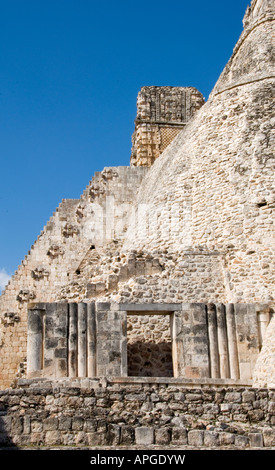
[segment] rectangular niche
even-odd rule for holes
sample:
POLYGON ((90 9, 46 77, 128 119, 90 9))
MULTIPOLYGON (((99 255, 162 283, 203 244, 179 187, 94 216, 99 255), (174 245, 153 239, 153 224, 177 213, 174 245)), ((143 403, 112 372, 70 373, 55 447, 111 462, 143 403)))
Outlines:
POLYGON ((172 337, 171 330, 171 326, 172 314, 167 313, 163 314, 153 313, 149 313, 127 312, 127 354, 128 376, 145 377, 173 377, 172 337))

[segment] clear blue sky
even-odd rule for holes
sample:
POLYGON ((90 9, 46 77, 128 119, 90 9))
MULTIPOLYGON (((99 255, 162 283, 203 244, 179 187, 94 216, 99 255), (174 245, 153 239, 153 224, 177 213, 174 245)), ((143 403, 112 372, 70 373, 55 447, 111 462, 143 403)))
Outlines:
POLYGON ((44 226, 63 198, 79 198, 95 171, 101 171, 105 166, 128 165, 131 149, 131 136, 134 129, 137 93, 143 85, 196 86, 207 98, 227 62, 242 31, 242 19, 250 0, 192 0, 141 0, 137 1, 125 0, 2 0, 0 20, 0 153, 1 157, 0 188, 0 273, 13 274, 44 226))

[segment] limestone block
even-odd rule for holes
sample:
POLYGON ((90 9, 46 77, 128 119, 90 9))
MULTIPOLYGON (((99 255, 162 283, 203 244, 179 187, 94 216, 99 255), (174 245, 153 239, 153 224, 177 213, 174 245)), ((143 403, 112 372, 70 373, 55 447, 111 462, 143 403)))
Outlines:
POLYGON ((255 401, 255 393, 256 392, 252 391, 246 390, 248 391, 243 392, 242 396, 242 400, 244 403, 248 403, 252 402, 251 403, 255 401))
POLYGON ((43 423, 43 427, 45 431, 56 431, 58 428, 58 419, 56 418, 46 418, 43 423))
POLYGON ((203 446, 204 442, 204 431, 198 430, 192 430, 188 432, 188 443, 190 446, 199 447, 203 446))
POLYGON ((121 436, 121 429, 119 425, 113 424, 109 424, 108 427, 107 431, 106 440, 107 445, 117 446, 120 444, 121 436))
POLYGON ((167 445, 170 444, 171 438, 171 430, 168 428, 164 428, 160 429, 156 429, 155 432, 155 444, 163 445, 167 445))
POLYGON ((219 434, 215 432, 206 430, 204 433, 204 445, 207 447, 217 447, 220 445, 219 434))
POLYGON ((135 440, 137 445, 150 445, 154 444, 154 430, 153 428, 143 427, 137 427, 135 430, 135 440))
POLYGON ((249 440, 247 436, 241 435, 236 435, 235 438, 235 446, 238 448, 245 448, 249 446, 249 440))
POLYGON ((187 445, 187 430, 181 427, 174 427, 172 430, 172 438, 171 443, 177 445, 187 445))
POLYGON ((48 445, 52 445, 54 446, 62 443, 61 440, 61 436, 59 432, 60 431, 46 431, 45 436, 45 443, 48 445))
POLYGON ((71 424, 72 428, 71 429, 75 431, 81 431, 83 429, 84 421, 83 417, 79 416, 76 416, 72 418, 72 422, 71 424))
POLYGON ((124 445, 130 445, 134 443, 135 439, 135 432, 134 427, 125 425, 121 426, 121 444, 124 445))
POLYGON ((59 418, 59 422, 58 429, 61 431, 69 431, 72 427, 72 418, 70 417, 63 416, 59 418))
POLYGON ((227 392, 225 395, 224 400, 228 402, 235 403, 240 403, 242 401, 242 397, 240 393, 232 391, 233 392, 227 392))
POLYGON ((249 437, 250 445, 251 447, 255 448, 259 448, 263 447, 263 435, 260 433, 251 433, 247 436, 249 437))
POLYGON ((222 446, 233 446, 235 441, 235 435, 229 432, 220 432, 219 437, 221 447, 222 446))
POLYGON ((265 429, 264 427, 263 433, 264 445, 267 447, 274 447, 275 445, 275 430, 272 428, 266 427, 265 429))

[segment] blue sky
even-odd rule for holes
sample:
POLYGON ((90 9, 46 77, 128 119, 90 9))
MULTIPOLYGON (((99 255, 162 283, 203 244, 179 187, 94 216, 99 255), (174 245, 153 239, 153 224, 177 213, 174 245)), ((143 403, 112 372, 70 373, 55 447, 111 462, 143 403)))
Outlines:
POLYGON ((136 99, 139 89, 144 85, 175 86, 196 86, 207 98, 227 62, 242 31, 242 19, 250 0, 231 0, 227 2, 219 0, 176 0, 169 2, 161 0, 103 0, 2 0, 0 22, 0 156, 1 160, 0 187, 0 288, 16 269, 63 198, 79 198, 95 171, 101 171, 105 166, 129 165, 131 142, 136 112, 136 99))

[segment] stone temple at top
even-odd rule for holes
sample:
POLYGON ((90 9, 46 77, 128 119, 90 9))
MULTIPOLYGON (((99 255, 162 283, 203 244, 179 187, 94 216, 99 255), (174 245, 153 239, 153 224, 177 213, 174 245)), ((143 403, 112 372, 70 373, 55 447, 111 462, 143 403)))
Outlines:
POLYGON ((230 59, 206 103, 199 91, 191 87, 170 87, 144 86, 138 94, 136 119, 129 166, 106 167, 95 174, 79 199, 64 199, 43 229, 1 296, 0 301, 0 388, 7 388, 21 380, 37 378, 79 378, 118 377, 122 382, 130 377, 154 377, 186 379, 191 383, 206 383, 243 384, 271 388, 275 386, 275 307, 274 152, 274 2, 270 0, 253 0, 244 17, 244 29, 230 59))

